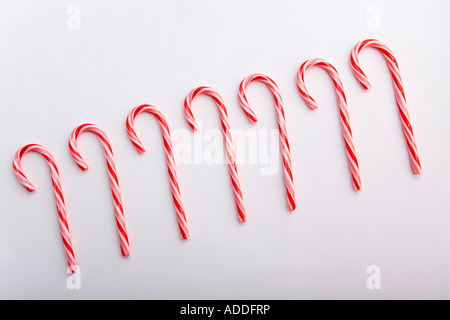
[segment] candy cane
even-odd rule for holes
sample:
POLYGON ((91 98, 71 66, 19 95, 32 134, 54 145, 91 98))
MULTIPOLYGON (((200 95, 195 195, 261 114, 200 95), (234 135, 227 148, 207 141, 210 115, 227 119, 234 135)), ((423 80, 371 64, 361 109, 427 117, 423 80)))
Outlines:
POLYGON ((126 122, 127 132, 131 141, 138 151, 140 153, 146 152, 134 129, 134 122, 137 115, 141 113, 147 112, 155 116, 160 126, 164 142, 166 158, 170 182, 170 185, 173 199, 176 210, 178 223, 181 235, 183 239, 189 239, 189 233, 186 218, 183 206, 177 175, 169 127, 165 118, 162 113, 153 106, 149 105, 142 105, 133 109, 129 114, 126 122))
POLYGON ((305 71, 310 67, 315 66, 319 66, 326 70, 331 78, 333 80, 337 96, 340 113, 342 133, 344 138, 348 161, 351 172, 354 189, 359 191, 361 187, 361 180, 360 178, 358 161, 356 155, 350 123, 346 97, 344 91, 342 82, 336 69, 329 63, 322 59, 311 59, 304 62, 301 66, 297 74, 297 85, 302 97, 307 105, 313 110, 317 108, 317 104, 308 92, 305 85, 304 76, 305 71))
POLYGON ((83 124, 74 129, 71 135, 69 143, 69 148, 72 156, 77 165, 84 171, 88 169, 88 167, 85 161, 78 151, 77 140, 80 134, 84 132, 91 132, 97 135, 101 142, 106 159, 109 178, 114 204, 116 222, 119 233, 121 251, 123 256, 129 256, 129 243, 127 231, 124 218, 121 196, 112 149, 108 138, 104 132, 97 126, 93 124, 83 124))
POLYGON ((35 188, 26 176, 21 167, 22 156, 29 152, 36 152, 44 157, 49 167, 55 196, 61 236, 62 238, 69 267, 72 273, 75 273, 77 269, 72 243, 71 237, 67 220, 64 197, 62 191, 59 172, 55 161, 53 157, 43 146, 36 144, 28 144, 17 151, 14 158, 13 165, 13 169, 17 178, 24 188, 30 192, 34 192, 35 188))
POLYGON ((261 74, 252 74, 244 79, 239 86, 239 100, 240 104, 250 121, 255 122, 257 121, 257 116, 250 106, 246 96, 245 91, 249 83, 253 81, 260 81, 268 86, 275 100, 277 119, 280 136, 280 143, 283 159, 284 173, 284 177, 289 210, 293 211, 296 207, 296 203, 294 190, 292 168, 289 143, 287 134, 284 110, 280 90, 274 81, 270 78, 261 74))
POLYGON ((204 86, 192 90, 185 99, 184 104, 184 114, 189 124, 193 131, 198 130, 198 125, 191 110, 191 104, 193 99, 197 96, 203 94, 210 96, 215 102, 218 107, 219 111, 221 124, 228 162, 230 175, 234 193, 235 200, 237 208, 239 220, 241 222, 246 222, 246 216, 244 207, 242 194, 238 177, 237 167, 235 161, 235 155, 230 128, 227 111, 222 98, 218 93, 211 88, 204 86))
POLYGON ((402 80, 397 62, 391 50, 385 45, 377 40, 371 39, 370 39, 359 42, 353 49, 351 55, 351 66, 355 76, 365 90, 371 87, 369 81, 360 66, 358 55, 359 55, 360 51, 366 47, 372 47, 379 50, 384 57, 388 65, 393 81, 398 108, 402 124, 402 127, 407 144, 412 169, 414 174, 420 174, 422 170, 414 135, 409 116, 402 80))

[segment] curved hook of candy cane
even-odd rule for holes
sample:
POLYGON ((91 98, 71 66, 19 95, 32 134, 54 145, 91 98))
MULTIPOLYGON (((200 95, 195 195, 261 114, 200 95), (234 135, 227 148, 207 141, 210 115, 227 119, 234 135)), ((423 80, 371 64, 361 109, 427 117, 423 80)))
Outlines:
POLYGON ((406 99, 403 87, 403 84, 399 69, 398 64, 391 50, 385 45, 379 41, 374 39, 369 39, 357 43, 353 49, 351 55, 351 67, 355 76, 364 89, 368 90, 371 86, 368 79, 360 67, 359 58, 358 56, 361 50, 367 47, 372 47, 381 52, 387 63, 392 77, 396 99, 402 124, 402 127, 407 144, 412 169, 414 174, 420 174, 422 170, 414 135, 407 107, 406 99))
POLYGON ((241 188, 240 185, 237 168, 235 160, 235 155, 227 112, 225 105, 221 96, 210 87, 202 86, 192 90, 186 97, 184 103, 184 112, 186 119, 194 132, 198 129, 198 125, 193 115, 191 108, 192 100, 197 96, 203 94, 211 97, 215 102, 219 110, 220 119, 228 162, 230 176, 233 188, 236 206, 237 208, 239 221, 242 223, 246 221, 246 217, 241 188))
POLYGON ((121 251, 123 256, 129 256, 129 242, 124 216, 121 195, 114 159, 113 152, 108 138, 104 132, 97 126, 93 124, 83 124, 74 129, 69 140, 69 148, 72 156, 77 165, 83 170, 87 170, 88 167, 85 161, 78 151, 77 140, 80 134, 84 132, 91 132, 97 135, 101 142, 106 159, 108 173, 114 204, 116 222, 119 233, 121 251))
POLYGON ((47 163, 50 171, 55 197, 61 236, 62 238, 69 268, 72 273, 76 273, 77 266, 73 249, 71 237, 67 220, 64 196, 63 196, 60 179, 59 171, 54 158, 46 148, 37 144, 28 144, 17 151, 13 161, 13 169, 17 178, 24 188, 30 192, 34 192, 35 188, 24 173, 21 167, 21 160, 24 155, 29 152, 35 152, 43 156, 47 163))
POLYGON ((283 159, 284 173, 284 177, 289 210, 292 211, 296 209, 296 204, 293 180, 292 167, 290 152, 290 148, 287 134, 285 116, 283 107, 283 103, 280 90, 274 81, 270 78, 262 74, 253 74, 243 79, 239 87, 239 100, 240 104, 250 121, 256 122, 257 118, 248 101, 246 96, 245 91, 249 83, 253 81, 259 81, 268 86, 275 100, 277 119, 280 136, 280 143, 283 159))
POLYGON ((306 89, 304 78, 304 74, 307 69, 313 66, 319 66, 326 70, 333 81, 335 87, 340 114, 342 133, 344 138, 348 161, 352 177, 353 186, 355 190, 360 190, 361 186, 361 180, 359 170, 359 166, 353 141, 352 131, 350 125, 347 102, 343 87, 343 85, 337 70, 328 62, 322 59, 311 59, 304 62, 301 66, 297 74, 297 86, 304 101, 313 110, 317 108, 317 104, 306 89))
POLYGON ((137 115, 146 112, 155 116, 160 126, 164 142, 167 166, 168 170, 171 190, 174 203, 176 210, 178 224, 182 238, 186 240, 189 238, 189 233, 184 209, 181 196, 177 175, 175 161, 173 153, 170 130, 166 120, 162 113, 155 107, 150 105, 140 105, 142 106, 135 107, 129 114, 126 122, 127 132, 131 141, 138 151, 140 153, 146 152, 134 129, 134 122, 137 115))

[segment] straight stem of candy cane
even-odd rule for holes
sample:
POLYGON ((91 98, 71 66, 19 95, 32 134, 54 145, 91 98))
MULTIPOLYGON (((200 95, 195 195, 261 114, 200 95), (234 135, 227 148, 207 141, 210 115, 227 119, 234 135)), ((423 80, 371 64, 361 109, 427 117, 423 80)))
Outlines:
POLYGON ((246 216, 243 201, 242 193, 238 176, 237 166, 235 160, 235 155, 228 117, 227 110, 221 96, 216 91, 209 87, 202 86, 192 90, 185 99, 184 104, 184 114, 190 126, 194 131, 198 129, 198 125, 193 115, 191 108, 192 101, 196 96, 204 94, 211 97, 215 102, 218 107, 223 135, 228 162, 230 176, 232 184, 239 220, 241 223, 246 221, 246 216))
POLYGON ((353 185, 355 190, 360 190, 361 186, 361 180, 359 170, 359 166, 353 141, 352 131, 351 129, 348 111, 347 101, 342 82, 336 69, 328 62, 322 59, 311 59, 304 62, 301 66, 297 74, 297 86, 304 101, 313 110, 317 108, 317 104, 311 96, 306 88, 304 78, 304 74, 307 69, 313 66, 319 66, 326 70, 333 81, 335 87, 340 114, 342 132, 344 139, 347 156, 352 178, 353 185))
POLYGON ((290 152, 290 148, 287 134, 285 116, 283 107, 283 103, 280 90, 274 81, 270 78, 262 74, 252 74, 244 79, 239 86, 239 100, 240 104, 247 116, 252 122, 256 122, 257 118, 248 101, 245 92, 248 85, 253 81, 259 81, 265 84, 270 89, 275 101, 277 120, 280 137, 280 145, 283 158, 284 177, 289 211, 293 211, 296 207, 296 203, 293 180, 292 167, 290 152))
POLYGON ((93 124, 83 124, 74 129, 71 135, 69 143, 69 148, 72 156, 77 165, 84 171, 88 169, 88 167, 85 161, 78 151, 77 142, 79 135, 84 132, 91 132, 97 135, 101 142, 106 159, 108 173, 114 204, 116 222, 119 233, 121 251, 123 256, 129 256, 129 241, 124 216, 121 195, 113 153, 109 140, 105 133, 97 126, 93 124))
POLYGON ((35 188, 23 172, 21 165, 22 157, 29 152, 35 152, 43 156, 47 163, 50 171, 55 198, 60 230, 61 235, 69 268, 72 273, 76 273, 77 267, 71 237, 68 225, 64 198, 61 185, 60 176, 55 160, 48 150, 42 146, 37 144, 28 144, 17 151, 14 158, 13 167, 14 172, 17 178, 24 188, 30 192, 34 192, 35 188))
POLYGON ((134 122, 137 115, 146 112, 155 116, 160 126, 164 142, 165 152, 171 190, 176 212, 180 232, 183 239, 189 239, 189 233, 184 209, 179 186, 171 138, 169 127, 165 118, 161 112, 156 107, 149 105, 142 105, 133 109, 129 114, 127 118, 126 125, 128 135, 131 141, 138 151, 139 153, 143 153, 145 150, 134 129, 134 122))
POLYGON ((371 47, 377 49, 384 57, 388 65, 392 77, 397 104, 401 119, 402 127, 407 144, 410 160, 412 170, 414 174, 420 174, 422 170, 414 135, 407 107, 406 99, 404 91, 403 84, 399 69, 398 64, 391 50, 385 45, 379 41, 374 39, 369 39, 357 43, 353 49, 351 55, 351 66, 353 73, 364 89, 369 89, 370 85, 369 81, 360 66, 359 59, 359 54, 361 50, 367 47, 371 47))

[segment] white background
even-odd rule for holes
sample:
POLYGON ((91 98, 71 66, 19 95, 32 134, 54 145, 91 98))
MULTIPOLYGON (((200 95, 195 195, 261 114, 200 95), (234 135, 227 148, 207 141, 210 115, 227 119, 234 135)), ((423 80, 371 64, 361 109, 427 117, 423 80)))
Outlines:
MULTIPOLYGON (((0 298, 135 298, 168 299, 450 298, 450 165, 449 23, 450 4, 446 1, 125 1, 73 1, 1 1, 0 8, 0 105, 1 111, 0 298), (148 115, 137 120, 137 130, 148 152, 139 156, 126 136, 125 119, 131 108, 143 103, 154 104, 164 113, 172 129, 190 130, 183 114, 183 99, 195 86, 206 85, 216 88, 226 101, 232 128, 276 129, 274 105, 269 91, 261 84, 251 84, 247 95, 260 120, 252 126, 238 104, 237 91, 240 80, 254 72, 266 73, 277 82, 284 98, 298 208, 292 215, 287 210, 282 174, 260 175, 260 165, 242 164, 238 166, 248 218, 247 224, 239 225, 226 165, 178 165, 178 173, 191 235, 187 242, 180 239, 170 192, 161 136, 156 120, 148 115), (38 190, 32 195, 20 186, 10 167, 15 151, 27 143, 42 143, 53 153, 59 165, 75 251, 81 270, 81 290, 68 290, 65 257, 60 237, 50 179, 44 160, 35 154, 26 155, 22 166, 38 190), (412 175, 389 72, 381 55, 371 48, 363 51, 360 62, 373 87, 365 93, 354 77, 349 66, 350 51, 358 41, 374 37, 389 45, 398 59, 423 168, 423 176, 412 175), (320 57, 332 63, 340 72, 349 101, 349 111, 362 178, 362 189, 358 194, 352 189, 342 137, 334 89, 325 71, 315 68, 308 71, 305 82, 320 108, 312 112, 301 99, 295 84, 296 73, 303 60, 320 57), (103 153, 97 139, 91 133, 81 136, 79 146, 91 169, 83 173, 72 160, 66 143, 73 128, 85 122, 96 123, 109 135, 116 158, 130 240, 131 257, 121 258, 103 153), (381 290, 368 290, 366 268, 372 264, 381 267, 381 290), (69 5, 77 5, 81 11, 81 29, 70 30, 67 25, 69 5), (380 11, 379 28, 373 28, 373 11, 366 11, 374 4, 380 11)), ((219 128, 218 111, 210 98, 197 98, 192 109, 205 128, 219 128)))

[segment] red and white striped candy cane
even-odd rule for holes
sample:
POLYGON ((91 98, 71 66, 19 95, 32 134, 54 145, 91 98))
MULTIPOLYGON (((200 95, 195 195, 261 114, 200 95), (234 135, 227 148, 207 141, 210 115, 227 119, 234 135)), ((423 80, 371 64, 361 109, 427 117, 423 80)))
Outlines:
POLYGON ((296 203, 294 189, 290 149, 286 127, 285 114, 284 115, 283 103, 280 91, 275 82, 269 77, 262 74, 252 74, 244 79, 239 86, 239 101, 241 106, 249 119, 253 122, 257 122, 257 116, 250 106, 246 96, 245 91, 249 83, 253 81, 259 81, 267 85, 271 92, 275 100, 277 119, 280 136, 280 143, 283 159, 284 173, 284 177, 289 210, 293 211, 296 207, 296 203))
POLYGON ((351 172, 353 185, 356 191, 361 189, 361 181, 358 162, 353 141, 352 131, 350 125, 347 102, 342 82, 336 69, 328 62, 322 59, 311 59, 304 62, 301 66, 297 74, 297 85, 302 97, 307 105, 313 110, 317 108, 317 104, 308 92, 305 85, 304 76, 305 71, 310 67, 315 66, 319 66, 326 70, 333 81, 335 87, 340 114, 342 133, 344 138, 348 161, 351 172))
POLYGON ((370 83, 360 66, 358 55, 359 55, 360 51, 366 47, 372 47, 380 51, 384 57, 388 65, 393 81, 396 99, 401 119, 403 132, 406 140, 409 153, 411 166, 414 174, 420 174, 422 170, 414 135, 409 116, 402 80, 397 62, 391 50, 385 45, 377 40, 369 39, 357 43, 353 49, 351 55, 351 65, 354 75, 363 87, 366 90, 370 88, 370 83))
POLYGON ((35 188, 23 172, 21 165, 22 157, 29 152, 34 152, 38 153, 44 157, 49 167, 53 186, 60 229, 61 234, 69 267, 72 273, 75 273, 77 269, 72 243, 71 237, 67 220, 64 196, 63 196, 59 172, 55 160, 48 150, 42 146, 37 144, 28 144, 17 151, 14 158, 13 165, 13 169, 17 178, 24 188, 30 192, 34 192, 35 188))
POLYGON ((203 94, 210 96, 215 102, 218 107, 219 111, 221 124, 227 156, 230 176, 233 188, 236 205, 238 213, 239 222, 246 222, 246 216, 243 201, 242 193, 238 176, 237 166, 235 160, 235 155, 228 117, 227 111, 222 98, 216 91, 209 87, 202 86, 192 90, 185 99, 184 104, 184 114, 190 126, 194 131, 198 129, 198 125, 191 110, 191 104, 193 99, 197 96, 203 94))
POLYGON ((72 156, 77 165, 84 171, 88 169, 88 167, 85 161, 79 153, 77 145, 77 140, 80 134, 84 132, 91 132, 97 135, 101 142, 106 159, 108 173, 114 204, 116 222, 119 233, 121 251, 123 256, 129 256, 129 241, 123 211, 121 195, 114 159, 113 152, 108 138, 104 132, 97 126, 93 124, 83 124, 74 129, 71 135, 69 143, 69 148, 72 156))
POLYGON ((166 120, 162 113, 155 107, 150 105, 145 104, 134 108, 128 115, 126 123, 127 131, 129 138, 140 154, 141 153, 146 152, 134 129, 134 122, 137 115, 146 112, 155 116, 160 126, 164 142, 165 151, 172 195, 177 215, 177 219, 181 235, 183 239, 189 239, 189 233, 185 213, 183 205, 177 176, 170 131, 166 120))

